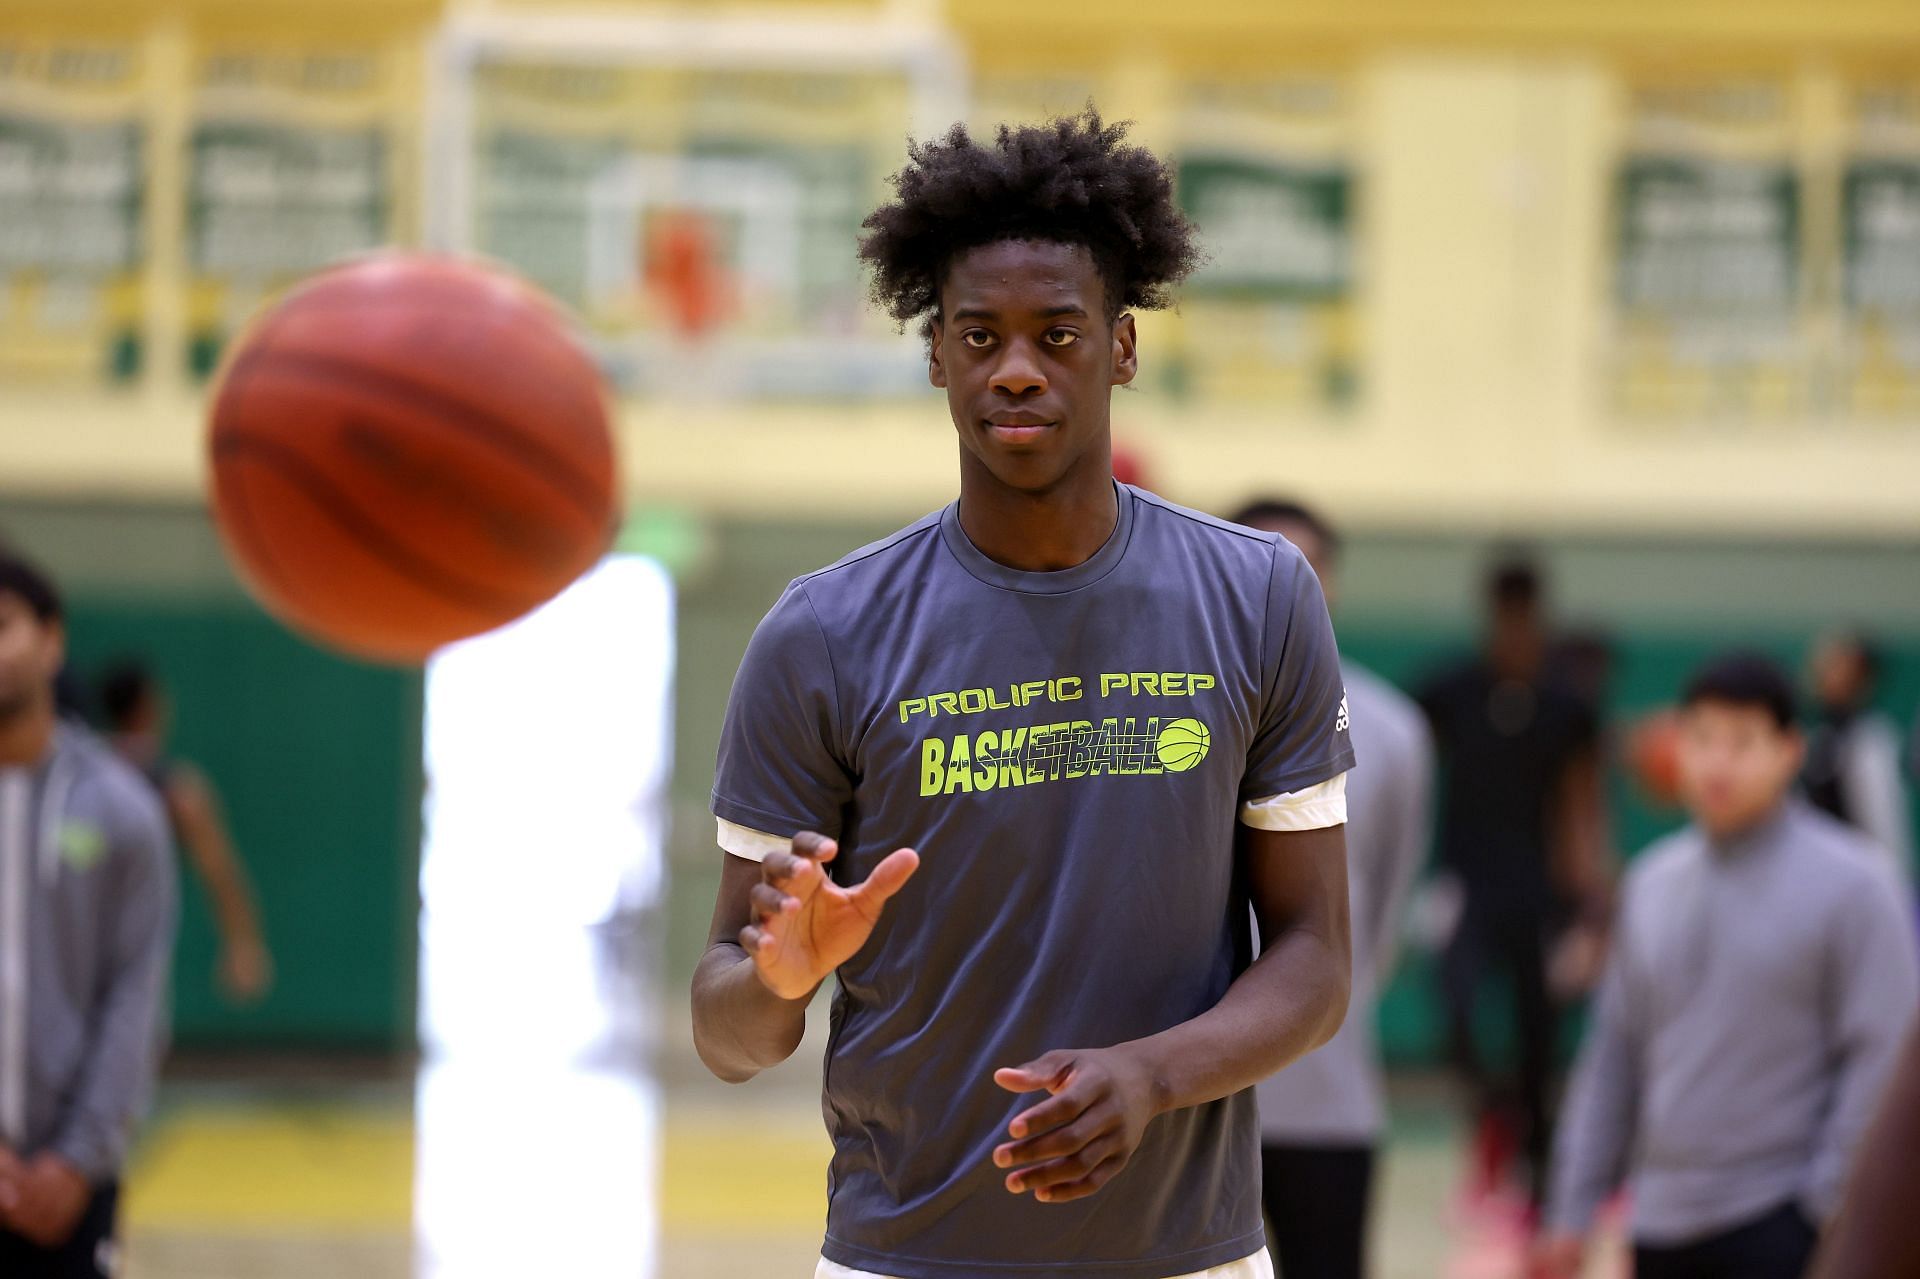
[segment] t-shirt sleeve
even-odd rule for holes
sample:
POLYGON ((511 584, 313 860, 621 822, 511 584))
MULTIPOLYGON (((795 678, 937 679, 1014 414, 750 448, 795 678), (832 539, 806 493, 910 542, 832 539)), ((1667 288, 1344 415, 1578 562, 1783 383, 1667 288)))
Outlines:
POLYGON ((801 582, 791 585, 756 629, 736 674, 722 727, 710 806, 720 821, 784 839, 803 829, 838 836, 844 807, 852 795, 852 774, 842 733, 834 669, 823 630, 801 582))
POLYGON ((1260 720, 1248 756, 1240 793, 1241 802, 1313 787, 1349 770, 1355 762, 1349 735, 1349 713, 1332 626, 1318 579, 1297 548, 1278 540, 1268 594, 1263 652, 1263 694, 1260 720))

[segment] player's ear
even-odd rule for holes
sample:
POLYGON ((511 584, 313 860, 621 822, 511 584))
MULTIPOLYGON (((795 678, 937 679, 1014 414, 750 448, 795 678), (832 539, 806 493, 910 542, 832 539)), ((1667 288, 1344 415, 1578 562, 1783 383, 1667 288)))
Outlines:
POLYGON ((64 619, 52 618, 43 623, 44 633, 42 655, 49 679, 54 678, 66 660, 67 646, 67 633, 64 619))
POLYGON ((1784 771, 1789 778, 1799 777, 1804 768, 1806 752, 1806 738, 1796 726, 1783 730, 1783 751, 1784 771))
POLYGON ((1123 313, 1115 319, 1112 326, 1113 338, 1112 360, 1113 366, 1112 385, 1127 385, 1133 380, 1137 372, 1136 333, 1134 319, 1130 313, 1123 313))
POLYGON ((945 389, 948 384, 947 375, 941 358, 940 349, 942 330, 939 320, 929 320, 927 333, 929 368, 929 382, 933 387, 945 389))

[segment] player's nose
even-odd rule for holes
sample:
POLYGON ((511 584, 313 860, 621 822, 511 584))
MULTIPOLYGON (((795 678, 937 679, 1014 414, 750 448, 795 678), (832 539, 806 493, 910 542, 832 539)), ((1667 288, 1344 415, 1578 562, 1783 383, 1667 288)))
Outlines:
POLYGON ((1014 340, 1005 344, 1001 358, 992 371, 990 386, 996 392, 1018 398, 1026 398, 1046 391, 1047 381, 1031 344, 1023 340, 1014 340))

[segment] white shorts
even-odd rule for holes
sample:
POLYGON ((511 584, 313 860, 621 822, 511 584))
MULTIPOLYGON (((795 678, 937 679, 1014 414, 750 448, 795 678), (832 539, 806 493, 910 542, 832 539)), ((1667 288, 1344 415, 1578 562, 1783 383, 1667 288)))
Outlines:
MULTIPOLYGON (((1268 1250, 1264 1249, 1238 1261, 1177 1277, 1177 1279, 1274 1279, 1274 1272, 1268 1250)), ((890 1279, 890 1277, 848 1268, 823 1257, 816 1268, 815 1279, 890 1279)))

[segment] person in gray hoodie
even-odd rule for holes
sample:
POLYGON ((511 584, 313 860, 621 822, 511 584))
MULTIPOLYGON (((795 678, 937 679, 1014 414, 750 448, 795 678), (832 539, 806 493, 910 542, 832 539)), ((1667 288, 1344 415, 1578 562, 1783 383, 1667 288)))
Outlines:
POLYGON ((1564 1111, 1552 1169, 1547 1235, 1537 1252, 1536 1275, 1576 1275, 1596 1211, 1624 1174, 1631 1185, 1635 1279, 1799 1279, 1840 1196, 1852 1159, 1920 1002, 1920 964, 1887 858, 1857 832, 1813 808, 1792 791, 1804 752, 1788 677, 1765 658, 1735 655, 1710 663, 1684 692, 1679 755, 1682 794, 1694 823, 1643 852, 1628 872, 1603 985, 1564 1111))
POLYGON ((141 777, 87 730, 55 713, 54 681, 64 653, 63 609, 47 577, 22 560, 0 551, 0 1274, 12 1279, 101 1279, 113 1273, 117 1184, 133 1128, 149 1092, 161 1039, 160 1014, 173 935, 174 878, 163 812, 141 777))

